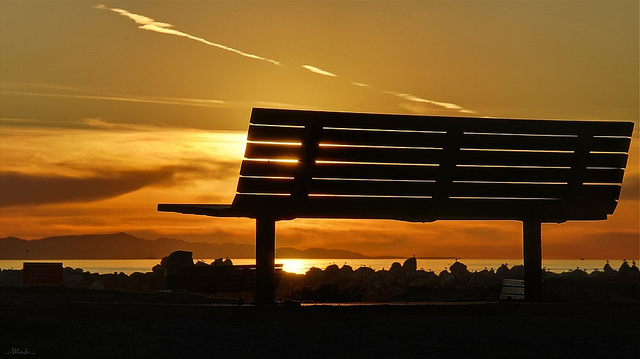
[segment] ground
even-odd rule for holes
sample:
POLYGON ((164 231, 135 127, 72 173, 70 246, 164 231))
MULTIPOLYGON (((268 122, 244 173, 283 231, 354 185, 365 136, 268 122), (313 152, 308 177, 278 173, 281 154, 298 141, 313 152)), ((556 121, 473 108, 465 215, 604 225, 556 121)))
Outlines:
POLYGON ((231 358, 504 358, 632 358, 640 354, 640 305, 633 303, 548 303, 449 302, 385 303, 349 305, 301 305, 293 303, 268 306, 239 305, 233 302, 187 293, 143 293, 58 287, 0 287, 0 319, 3 324, 0 330, 0 354, 11 356, 29 353, 31 357, 64 358, 175 358, 197 356, 231 358))

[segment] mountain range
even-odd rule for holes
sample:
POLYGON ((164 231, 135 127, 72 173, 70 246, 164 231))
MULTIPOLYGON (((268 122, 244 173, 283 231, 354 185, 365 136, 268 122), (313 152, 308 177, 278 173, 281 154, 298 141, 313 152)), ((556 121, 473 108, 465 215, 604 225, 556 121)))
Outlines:
MULTIPOLYGON (((158 259, 168 255, 173 251, 182 250, 193 252, 193 258, 255 258, 255 246, 251 244, 189 242, 180 239, 162 238, 151 240, 139 238, 129 234, 120 232, 112 234, 105 234, 58 236, 32 240, 26 240, 14 237, 0 238, 0 259, 146 259, 158 259)), ((281 258, 370 258, 362 254, 345 250, 314 248, 302 250, 289 247, 276 248, 276 257, 281 258)))

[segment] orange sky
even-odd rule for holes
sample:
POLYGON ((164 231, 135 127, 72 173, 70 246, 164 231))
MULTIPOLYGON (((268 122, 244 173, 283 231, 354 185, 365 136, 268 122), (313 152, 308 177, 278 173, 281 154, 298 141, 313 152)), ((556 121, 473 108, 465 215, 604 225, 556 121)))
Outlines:
MULTIPOLYGON (((478 116, 522 118, 623 120, 637 123, 619 209, 606 221, 543 225, 543 257, 552 258, 636 259, 640 257, 638 123, 639 102, 638 1, 542 2, 434 2, 398 1, 272 2, 222 1, 209 2, 125 1, 114 2, 66 1, 30 2, 0 1, 0 235, 31 239, 54 235, 125 232, 152 239, 167 236, 199 241, 253 243, 253 220, 203 217, 155 212, 156 203, 183 202, 227 203, 233 198, 251 107, 263 107, 456 116, 478 116)), ((441 222, 422 224, 383 221, 296 220, 278 223, 277 246, 341 248, 372 255, 451 256, 465 258, 519 258, 522 251, 520 222, 441 222)))

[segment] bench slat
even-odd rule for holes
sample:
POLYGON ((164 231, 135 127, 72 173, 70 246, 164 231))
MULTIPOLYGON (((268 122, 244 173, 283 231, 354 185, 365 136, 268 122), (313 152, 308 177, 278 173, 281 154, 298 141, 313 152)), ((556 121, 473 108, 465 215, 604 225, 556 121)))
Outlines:
POLYGON ((240 175, 245 176, 257 176, 280 177, 292 177, 298 172, 298 163, 294 162, 285 162, 263 161, 250 161, 246 160, 241 163, 240 175))
MULTIPOLYGON (((350 163, 317 163, 311 171, 311 176, 316 178, 371 179, 420 180, 436 179, 440 170, 438 166, 350 163)), ((518 182, 537 182, 566 183, 572 179, 571 168, 528 168, 506 167, 456 167, 451 176, 451 180, 480 181, 518 182)), ((244 176, 293 177, 298 170, 298 163, 292 162, 243 161, 240 174, 244 176)), ((613 169, 589 169, 584 172, 584 183, 621 183, 623 178, 624 170, 613 169)))
MULTIPOLYGON (((508 167, 458 167, 453 171, 452 180, 481 181, 518 182, 537 182, 566 183, 573 179, 571 168, 530 168, 508 167)), ((584 178, 584 183, 621 183, 624 172, 622 169, 589 169, 585 171, 584 178)))
POLYGON ((250 126, 248 131, 247 140, 252 141, 279 142, 287 142, 302 143, 305 135, 305 129, 302 127, 290 127, 254 126, 250 126))
POLYGON ((428 166, 424 165, 405 165, 383 164, 351 163, 317 163, 311 171, 311 176, 315 178, 338 178, 347 179, 351 178, 360 179, 377 179, 400 180, 427 180, 436 179, 440 170, 437 165, 428 166))
MULTIPOLYGON (((247 217, 256 217, 267 214, 284 219, 291 218, 340 218, 363 219, 391 219, 407 221, 426 222, 437 220, 519 220, 533 216, 544 222, 560 222, 568 220, 602 220, 615 209, 617 202, 609 200, 600 202, 592 201, 588 205, 558 200, 536 200, 464 199, 450 199, 444 202, 431 199, 399 197, 310 197, 303 203, 292 203, 291 197, 244 194, 239 193, 234 200, 234 206, 247 217), (277 214, 277 210, 283 211, 277 214)), ((187 208, 179 213, 190 213, 187 208)))
MULTIPOLYGON (((356 180, 334 179, 316 179, 309 181, 307 191, 311 195, 396 196, 417 196, 430 197, 441 191, 440 186, 435 182, 412 182, 389 180, 356 180)), ((570 199, 572 187, 567 185, 549 184, 482 183, 453 183, 448 185, 448 192, 444 195, 453 198, 491 198, 570 199)), ((238 193, 256 193, 293 194, 294 188, 294 179, 240 177, 238 187, 238 193)), ((600 201, 619 197, 620 187, 616 185, 586 185, 575 188, 581 196, 586 196, 591 201, 600 201)))
POLYGON ((282 145, 258 143, 247 143, 245 151, 245 158, 254 159, 268 159, 291 160, 298 160, 300 157, 302 147, 294 145, 282 145))
POLYGON ((319 147, 317 153, 317 160, 324 161, 368 162, 379 163, 406 163, 429 164, 437 164, 442 161, 443 155, 443 150, 406 148, 386 148, 336 147, 319 147))
POLYGON ((619 154, 597 153, 590 153, 587 157, 586 163, 587 167, 597 167, 620 168, 625 168, 627 161, 627 154, 619 154))
POLYGON ((319 143, 326 144, 338 144, 368 146, 389 146, 412 147, 430 147, 441 148, 449 142, 445 133, 413 132, 386 131, 355 130, 324 128, 319 136, 319 143))
MULTIPOLYGON (((466 134, 460 138, 460 148, 494 149, 537 150, 574 151, 579 144, 578 137, 561 137, 539 136, 502 135, 482 134, 466 134)), ((628 150, 630 142, 630 138, 600 138, 596 137, 591 139, 588 149, 592 151, 613 152, 617 152, 624 153, 628 150)))
POLYGON ((238 185, 237 189, 238 193, 259 193, 282 194, 291 194, 293 186, 293 179, 258 178, 246 177, 240 177, 238 181, 238 185))
POLYGON ((629 151, 631 140, 630 138, 600 138, 596 137, 591 141, 593 141, 589 147, 591 151, 613 152, 626 153, 629 151))
MULTIPOLYGON (((445 133, 405 132, 355 130, 325 128, 320 134, 319 143, 379 146, 430 147, 443 147, 451 141, 445 133)), ((495 149, 534 150, 552 150, 573 151, 578 144, 577 137, 524 136, 518 135, 472 134, 464 134, 455 145, 461 148, 495 149)), ((301 127, 250 126, 248 134, 248 141, 281 142, 301 143, 305 135, 305 129, 301 127)), ((620 138, 594 137, 589 146, 590 151, 613 152, 625 152, 629 149, 630 138, 620 138)))
MULTIPOLYGON (((480 151, 462 150, 457 155, 457 164, 466 165, 483 165, 506 166, 529 166, 552 167, 571 167, 575 162, 575 155, 571 153, 539 152, 522 152, 500 151, 480 151)), ((595 154, 589 154, 586 159, 586 167, 592 167, 624 168, 626 166, 627 154, 611 154, 597 153, 595 154)))
POLYGON ((402 115, 325 112, 284 110, 272 109, 254 109, 251 118, 251 123, 256 124, 287 125, 304 126, 315 121, 325 127, 410 130, 433 131, 445 131, 452 128, 457 128, 467 132, 527 134, 558 135, 577 135, 581 130, 600 136, 617 136, 630 137, 633 130, 633 122, 541 120, 484 119, 456 117, 418 116, 402 115))
MULTIPOLYGON (((317 152, 317 160, 324 161, 399 163, 439 164, 443 158, 443 151, 432 149, 402 148, 340 147, 320 146, 317 152)), ((461 150, 452 159, 456 164, 469 165, 517 166, 570 167, 574 162, 574 154, 563 152, 540 152, 494 151, 461 150)), ((265 159, 296 160, 300 158, 302 146, 256 143, 248 143, 246 149, 245 158, 265 159)), ((590 167, 625 168, 627 160, 627 154, 592 153, 587 156, 586 165, 590 167)))

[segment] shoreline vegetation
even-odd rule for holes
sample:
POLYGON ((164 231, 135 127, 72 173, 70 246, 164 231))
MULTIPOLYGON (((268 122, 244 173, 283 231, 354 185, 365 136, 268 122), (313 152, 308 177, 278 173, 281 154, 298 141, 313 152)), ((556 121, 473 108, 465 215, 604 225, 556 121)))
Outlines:
MULTIPOLYGON (((315 267, 303 274, 284 272, 276 293, 277 300, 281 302, 312 303, 364 303, 387 302, 498 301, 504 279, 523 279, 523 266, 517 265, 510 268, 505 263, 496 270, 469 271, 466 265, 458 261, 439 273, 417 269, 416 257, 410 257, 402 263, 394 262, 389 269, 377 270, 367 267, 353 268, 346 264, 341 267, 334 264, 323 269, 315 267)), ((558 302, 640 303, 640 274, 635 261, 630 264, 625 261, 616 270, 607 262, 602 269, 589 273, 580 269, 559 273, 544 270, 543 301, 558 302)), ((129 275, 122 273, 92 273, 79 268, 64 267, 62 287, 95 290, 113 290, 146 293, 166 293, 165 267, 160 263, 146 273, 136 272, 129 275)), ((252 292, 238 293, 220 293, 213 295, 195 294, 203 300, 252 302, 252 292)), ((29 287, 22 284, 22 270, 3 269, 0 273, 0 287, 29 287)), ((210 265, 230 265, 230 261, 220 259, 210 265)), ((196 266, 209 265, 199 261, 196 266)))

